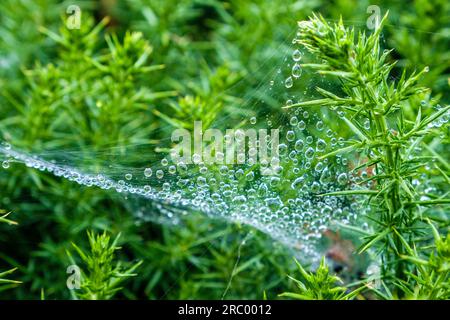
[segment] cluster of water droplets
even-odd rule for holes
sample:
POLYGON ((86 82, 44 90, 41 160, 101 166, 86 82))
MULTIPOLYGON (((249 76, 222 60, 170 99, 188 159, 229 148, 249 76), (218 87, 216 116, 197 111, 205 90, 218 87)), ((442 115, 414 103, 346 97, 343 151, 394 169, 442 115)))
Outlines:
MULTIPOLYGON (((175 223, 184 215, 194 212, 200 212, 208 216, 248 224, 297 249, 303 257, 318 258, 317 244, 327 229, 332 228, 335 223, 351 223, 363 210, 355 199, 323 194, 353 188, 370 188, 370 182, 360 185, 370 172, 352 170, 350 161, 345 155, 323 156, 344 145, 344 138, 326 126, 327 119, 306 109, 292 108, 285 112, 286 123, 279 127, 281 139, 278 149, 279 157, 275 163, 245 161, 241 164, 228 165, 222 164, 205 164, 199 155, 194 155, 193 164, 173 163, 169 155, 149 165, 125 169, 124 172, 110 169, 105 165, 102 170, 70 166, 70 159, 65 163, 31 155, 16 149, 5 143, 0 144, 0 152, 3 168, 8 170, 13 162, 23 163, 28 167, 47 172, 85 186, 111 190, 128 197, 135 196, 156 206, 160 215, 175 223), (261 170, 269 166, 274 167, 274 175, 262 175, 261 170)), ((290 72, 282 83, 287 90, 302 76, 301 61, 303 54, 296 48, 285 62, 290 72)), ((270 128, 274 126, 271 119, 250 116, 248 120, 249 126, 270 128)), ((135 213, 140 220, 153 220, 154 210, 149 211, 144 204, 135 213)), ((291 94, 284 105, 294 105, 296 97, 291 94)), ((268 90, 273 87, 276 80, 272 79, 268 84, 268 90)), ((278 70, 276 77, 284 76, 278 70)), ((248 152, 254 152, 251 147, 248 152)))
MULTIPOLYGON (((159 214, 176 224, 182 216, 194 212, 200 212, 214 218, 221 218, 250 225, 270 235, 274 238, 288 245, 299 249, 302 256, 313 259, 318 257, 317 244, 326 230, 332 227, 334 222, 349 223, 361 212, 357 202, 350 202, 347 198, 335 196, 322 196, 326 193, 350 188, 368 173, 353 174, 349 168, 349 160, 344 156, 337 155, 331 158, 320 158, 327 153, 343 145, 344 140, 331 130, 326 128, 322 119, 304 110, 298 109, 289 116, 289 123, 285 128, 281 128, 282 138, 279 147, 279 159, 275 165, 275 174, 268 176, 261 175, 261 167, 268 166, 268 163, 256 164, 247 162, 239 165, 207 165, 201 161, 195 164, 173 163, 166 158, 145 168, 130 168, 125 172, 112 174, 107 171, 91 173, 76 168, 23 153, 6 144, 0 145, 0 153, 6 157, 2 165, 7 170, 13 161, 23 163, 28 167, 47 172, 85 186, 115 191, 127 197, 136 196, 159 205, 159 214), (307 128, 313 124, 313 129, 317 134, 313 136, 307 128)), ((144 206, 134 212, 138 218, 144 220, 156 220, 144 206)))
MULTIPOLYGON (((430 128, 439 128, 448 123, 450 119, 450 110, 447 110, 443 115, 427 125, 430 128)), ((438 112, 442 110, 444 108, 439 104, 434 107, 435 111, 438 112)), ((427 102, 423 100, 421 103, 422 107, 426 106, 427 102)))

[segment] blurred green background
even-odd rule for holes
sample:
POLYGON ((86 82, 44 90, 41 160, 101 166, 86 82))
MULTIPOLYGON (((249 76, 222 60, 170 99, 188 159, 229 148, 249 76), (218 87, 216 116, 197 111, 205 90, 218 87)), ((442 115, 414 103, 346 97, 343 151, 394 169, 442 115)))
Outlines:
MULTIPOLYGON (((225 116, 238 120, 243 116, 235 107, 243 99, 261 98, 257 88, 274 66, 279 65, 296 29, 296 23, 317 11, 330 20, 343 18, 346 24, 364 28, 369 15, 366 11, 369 5, 378 5, 383 13, 389 10, 389 20, 383 34, 385 48, 395 48, 392 58, 399 61, 398 66, 414 71, 429 65, 430 71, 422 80, 422 84, 431 88, 433 95, 447 101, 450 65, 450 4, 447 0, 385 1, 266 0, 232 1, 204 0, 105 0, 101 1, 1 0, 0 5, 0 133, 3 139, 18 147, 32 151, 67 149, 94 151, 137 144, 158 144, 174 126, 189 126, 196 117, 209 124, 225 116), (81 30, 69 30, 65 27, 66 9, 73 3, 82 9, 81 30), (149 54, 144 67, 130 71, 143 53, 149 54), (142 36, 133 35, 128 31, 140 31, 142 36), (94 57, 102 64, 95 66, 94 57), (103 20, 104 28, 97 27, 103 20)), ((295 267, 292 258, 294 251, 274 242, 271 238, 248 227, 215 221, 194 214, 181 228, 145 222, 136 223, 130 208, 110 193, 77 185, 15 164, 7 170, 0 170, 0 209, 13 212, 10 217, 19 225, 0 224, 0 270, 18 267, 12 278, 22 281, 22 285, 1 287, 0 299, 39 299, 43 291, 46 299, 71 298, 66 285, 66 268, 70 263, 66 251, 72 249, 71 242, 88 249, 86 230, 106 230, 114 235, 121 233, 119 259, 126 262, 144 261, 137 271, 138 276, 128 279, 115 297, 121 299, 261 299, 265 291, 270 299, 294 286, 285 276, 295 267)), ((282 113, 279 102, 267 100, 265 108, 249 111, 261 115, 282 113)))

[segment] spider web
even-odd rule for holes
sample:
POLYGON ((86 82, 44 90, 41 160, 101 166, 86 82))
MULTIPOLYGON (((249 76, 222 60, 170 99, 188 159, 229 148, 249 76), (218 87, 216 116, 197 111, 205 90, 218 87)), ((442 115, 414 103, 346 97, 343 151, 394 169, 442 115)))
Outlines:
MULTIPOLYGON (((352 170, 360 159, 355 155, 337 155, 325 158, 320 157, 343 146, 348 137, 340 136, 341 132, 349 132, 348 128, 340 127, 344 115, 325 109, 312 110, 299 108, 283 109, 291 104, 316 98, 315 86, 333 87, 336 83, 303 69, 300 64, 309 58, 298 45, 294 35, 274 51, 273 57, 257 71, 265 73, 257 86, 249 88, 237 105, 230 105, 229 109, 238 108, 242 115, 237 123, 232 123, 235 118, 225 114, 210 126, 225 132, 226 128, 279 130, 278 162, 273 165, 274 173, 269 175, 262 174, 265 164, 245 162, 240 164, 173 163, 169 150, 173 145, 169 136, 157 146, 139 145, 106 148, 102 150, 44 150, 32 153, 18 149, 9 143, 3 141, 0 146, 0 157, 4 170, 16 163, 45 172, 83 186, 103 189, 116 194, 124 201, 138 221, 148 221, 180 225, 192 214, 200 213, 211 218, 249 225, 294 249, 303 260, 316 261, 323 253, 322 243, 324 233, 341 225, 355 223, 364 213, 364 208, 358 198, 327 196, 322 194, 341 190, 371 187, 359 184, 362 172, 352 170), (279 62, 273 67, 272 62, 275 57, 279 62)), ((160 132, 167 132, 167 126, 160 132)))

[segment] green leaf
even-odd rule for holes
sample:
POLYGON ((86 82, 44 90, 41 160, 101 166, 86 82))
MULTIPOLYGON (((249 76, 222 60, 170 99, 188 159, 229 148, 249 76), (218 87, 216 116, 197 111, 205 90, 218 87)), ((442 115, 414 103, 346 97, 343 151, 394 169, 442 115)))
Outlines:
POLYGON ((386 229, 380 233, 376 235, 374 235, 367 241, 362 245, 358 251, 360 254, 366 251, 370 248, 374 246, 377 242, 383 239, 390 231, 390 229, 386 229))

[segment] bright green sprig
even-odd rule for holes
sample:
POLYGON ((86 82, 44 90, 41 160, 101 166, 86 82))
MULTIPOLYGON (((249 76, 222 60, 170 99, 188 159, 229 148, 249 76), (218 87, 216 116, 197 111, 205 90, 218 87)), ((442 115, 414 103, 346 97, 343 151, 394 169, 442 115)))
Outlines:
MULTIPOLYGON (((90 245, 90 253, 86 252, 75 244, 73 246, 85 265, 85 271, 81 273, 80 292, 73 290, 72 292, 75 298, 90 300, 102 300, 111 299, 121 289, 120 285, 127 279, 137 275, 133 272, 141 265, 142 261, 140 261, 128 268, 124 268, 121 262, 115 262, 115 252, 121 248, 117 244, 120 234, 110 243, 111 237, 105 232, 102 234, 96 234, 92 232, 88 232, 88 236, 90 245)), ((70 253, 68 252, 69 258, 75 263, 70 253)))
POLYGON ((410 299, 419 299, 434 300, 439 299, 446 300, 450 299, 450 233, 445 236, 441 236, 435 226, 430 222, 428 222, 433 233, 434 239, 434 245, 431 252, 426 256, 418 252, 417 248, 412 248, 407 245, 405 240, 403 240, 407 249, 407 254, 401 257, 416 266, 415 272, 408 272, 409 281, 399 280, 394 284, 406 293, 406 297, 410 299))
POLYGON ((338 277, 329 273, 329 269, 325 262, 325 258, 323 258, 318 268, 315 272, 307 272, 297 260, 295 260, 299 272, 301 276, 301 280, 289 276, 290 279, 294 281, 298 288, 298 292, 287 292, 280 294, 280 297, 287 297, 300 300, 350 300, 356 297, 358 294, 364 287, 359 288, 349 293, 346 287, 337 285, 343 281, 338 277))

